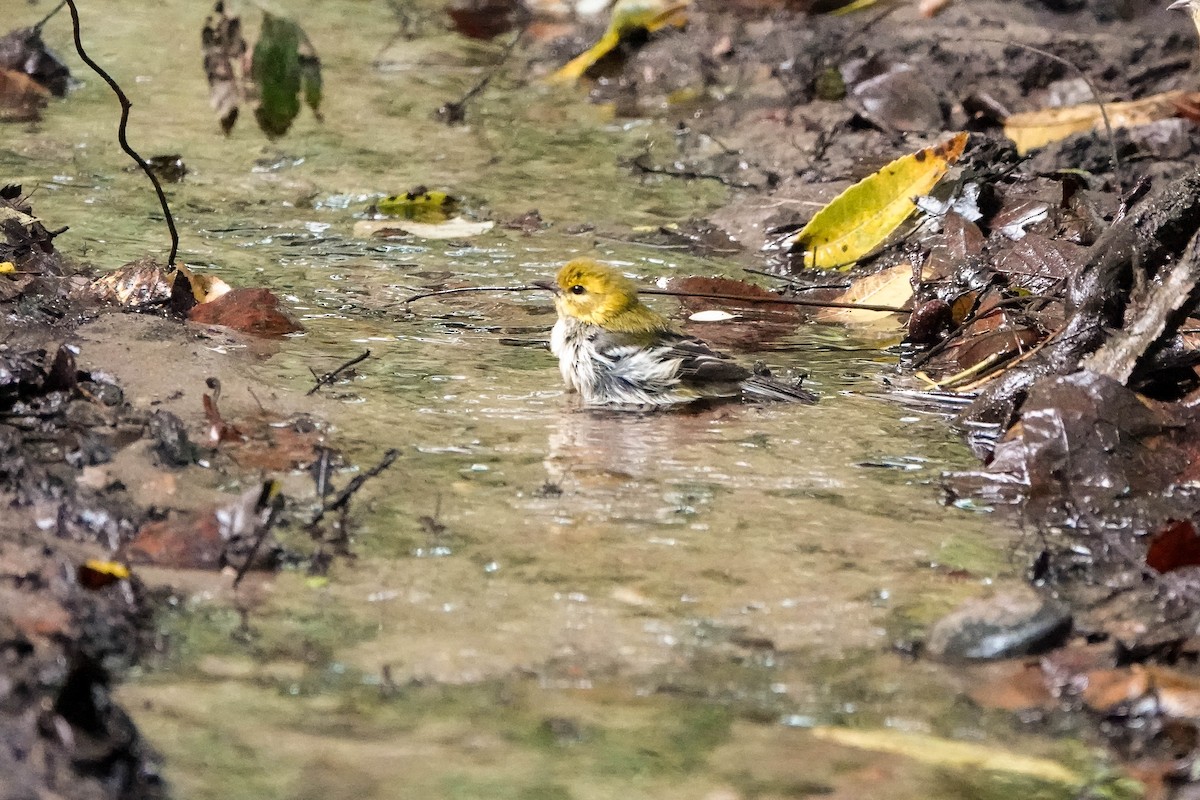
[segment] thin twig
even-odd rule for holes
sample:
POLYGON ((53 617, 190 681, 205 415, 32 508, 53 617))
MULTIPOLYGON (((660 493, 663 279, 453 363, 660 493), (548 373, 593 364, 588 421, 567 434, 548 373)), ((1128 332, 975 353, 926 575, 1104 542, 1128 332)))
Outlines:
POLYGON ((330 385, 336 381, 339 375, 343 372, 367 359, 371 354, 370 350, 366 350, 361 354, 337 367, 337 368, 318 377, 313 373, 316 378, 316 384, 306 393, 309 397, 314 394, 324 385, 330 385))
POLYGON ((1018 41, 978 37, 970 39, 959 39, 964 42, 981 41, 1008 46, 1013 45, 1053 60, 1074 71, 1085 82, 1099 109, 1108 140, 1114 175, 1122 188, 1126 185, 1124 172, 1117 148, 1113 129, 1105 104, 1097 87, 1083 69, 1069 60, 1044 49, 1018 41))
POLYGON ((406 305, 414 301, 430 297, 463 293, 494 291, 522 292, 529 291, 545 291, 545 287, 535 286, 485 286, 483 287, 462 287, 432 291, 413 295, 404 299, 406 305))
POLYGON ((393 448, 386 452, 380 462, 365 473, 355 476, 344 489, 340 491, 332 501, 324 505, 315 515, 310 524, 314 525, 321 521, 326 513, 345 508, 355 493, 360 490, 364 483, 390 467, 400 454, 398 449, 393 448))
POLYGON ((269 500, 269 510, 266 519, 262 521, 256 530, 256 536, 249 552, 236 574, 232 586, 236 589, 250 568, 260 549, 276 520, 278 513, 283 506, 282 495, 276 495, 269 500))
MULTIPOLYGON (((882 305, 811 300, 797 298, 748 296, 714 293, 691 292, 654 288, 641 288, 638 293, 658 296, 689 297, 705 299, 725 300, 740 303, 802 306, 806 307, 855 309, 896 313, 911 313, 911 309, 882 305)), ((510 291, 519 292, 545 290, 543 286, 490 286, 488 287, 464 287, 423 293, 409 297, 404 300, 405 304, 421 299, 436 296, 462 293, 492 291, 510 291)))
POLYGON ((158 179, 147 162, 129 145, 126 134, 129 115, 132 105, 128 98, 114 79, 86 54, 81 39, 80 20, 75 0, 64 0, 71 13, 75 48, 81 59, 106 82, 116 95, 121 106, 121 117, 118 128, 118 140, 122 150, 134 160, 151 181, 160 202, 171 239, 171 246, 168 262, 168 267, 174 267, 179 244, 179 236, 164 192, 158 179))
POLYGON ((729 188, 759 190, 770 187, 770 181, 759 184, 734 180, 724 175, 713 173, 708 173, 685 169, 671 169, 647 163, 649 153, 644 153, 630 160, 630 165, 646 174, 653 174, 690 180, 713 180, 729 188))
POLYGON ((437 117, 451 126, 465 121, 467 103, 487 88, 491 81, 505 65, 518 44, 523 38, 526 30, 523 26, 506 46, 499 61, 473 86, 457 101, 451 101, 444 104, 437 111, 437 117))
POLYGON ((63 0, 40 21, 33 26, 33 32, 40 34, 42 28, 67 4, 65 0, 63 0))

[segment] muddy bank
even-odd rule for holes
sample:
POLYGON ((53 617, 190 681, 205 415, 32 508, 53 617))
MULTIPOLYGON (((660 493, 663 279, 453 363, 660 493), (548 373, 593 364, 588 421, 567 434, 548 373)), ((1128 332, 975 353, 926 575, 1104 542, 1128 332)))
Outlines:
POLYGON ((128 570, 128 564, 225 572, 239 580, 248 569, 273 568, 286 559, 322 569, 339 553, 342 519, 311 526, 305 552, 286 551, 275 538, 273 526, 289 524, 296 512, 310 521, 323 507, 310 478, 295 470, 319 460, 332 510, 343 514, 353 492, 336 494, 329 475, 341 460, 325 447, 321 425, 308 415, 314 401, 249 390, 247 375, 216 353, 231 346, 268 356, 272 343, 216 328, 184 323, 162 305, 134 315, 114 307, 91 275, 63 259, 17 186, 7 188, 0 206, 7 241, 0 243, 0 260, 15 268, 0 276, 0 311, 4 320, 0 352, 0 499, 7 509, 0 523, 0 646, 4 674, 0 682, 0 765, 4 797, 151 798, 168 796, 154 752, 110 693, 115 681, 160 645, 154 616, 169 593, 149 590, 128 570), (260 481, 264 470, 295 473, 283 481, 260 481), (203 418, 210 429, 202 433, 195 424, 203 418))

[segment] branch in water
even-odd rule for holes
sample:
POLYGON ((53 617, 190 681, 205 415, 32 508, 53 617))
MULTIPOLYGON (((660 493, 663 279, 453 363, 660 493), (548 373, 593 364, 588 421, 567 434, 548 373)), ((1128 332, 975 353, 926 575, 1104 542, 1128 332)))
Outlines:
POLYGON ((147 162, 129 145, 126 134, 129 115, 132 104, 114 79, 87 55, 82 45, 79 14, 74 0, 65 0, 71 14, 75 48, 81 59, 106 82, 116 95, 121 106, 121 117, 118 128, 118 140, 122 150, 134 160, 151 181, 160 202, 171 239, 171 247, 167 265, 174 268, 179 242, 179 237, 163 190, 160 183, 147 162))

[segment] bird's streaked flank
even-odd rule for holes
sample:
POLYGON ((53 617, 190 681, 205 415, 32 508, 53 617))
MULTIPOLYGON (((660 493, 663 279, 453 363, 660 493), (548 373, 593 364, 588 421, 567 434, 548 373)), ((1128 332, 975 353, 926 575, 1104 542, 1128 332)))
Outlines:
POLYGON ((551 351, 559 357, 561 374, 568 388, 579 393, 585 406, 655 408, 707 400, 746 400, 752 402, 816 402, 814 393, 745 368, 700 340, 677 332, 668 320, 640 302, 635 284, 616 269, 590 259, 576 259, 562 267, 553 283, 541 284, 554 292, 558 318, 551 335, 551 351))

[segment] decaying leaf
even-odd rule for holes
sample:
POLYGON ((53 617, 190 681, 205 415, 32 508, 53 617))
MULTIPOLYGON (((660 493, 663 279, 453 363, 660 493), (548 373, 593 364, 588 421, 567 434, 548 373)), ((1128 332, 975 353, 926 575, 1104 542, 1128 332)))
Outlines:
MULTIPOLYGON (((854 281, 849 288, 833 300, 843 303, 856 303, 902 307, 913 298, 913 268, 906 264, 901 264, 854 281)), ((849 324, 872 324, 895 316, 893 312, 859 309, 826 308, 818 312, 816 319, 822 322, 837 322, 849 324)))
MULTIPOLYGON (((1093 102, 1081 105, 1046 109, 1010 115, 1004 123, 1004 132, 1014 143, 1019 154, 1023 155, 1034 149, 1078 133, 1104 129, 1104 122, 1099 105, 1093 102)), ((1200 103, 1200 92, 1171 91, 1133 101, 1108 103, 1104 106, 1110 124, 1114 129, 1140 126, 1180 115, 1180 107, 1200 103)))
POLYGON ((651 33, 669 26, 682 27, 686 20, 685 12, 688 3, 675 0, 617 0, 613 8, 609 27, 597 43, 562 67, 549 78, 554 83, 574 83, 590 68, 611 51, 625 38, 642 31, 651 33))
POLYGON ((199 304, 212 302, 231 291, 231 287, 220 278, 214 275, 194 273, 183 265, 177 265, 177 271, 188 280, 192 295, 199 304))
POLYGON ((31 78, 23 73, 14 70, 0 69, 0 121, 11 122, 33 121, 40 117, 41 110, 46 106, 50 92, 31 78))
POLYGON ((363 238, 392 235, 398 232, 417 236, 424 239, 437 240, 470 238, 485 233, 494 227, 494 221, 482 221, 478 222, 467 220, 461 217, 454 217, 443 222, 431 223, 403 219, 385 220, 361 220, 354 225, 353 233, 357 237, 363 238))
POLYGON ((513 29, 523 11, 521 3, 517 0, 454 0, 447 7, 447 11, 457 32, 470 38, 488 40, 513 29))
POLYGON ((419 186, 404 194, 389 196, 378 201, 375 206, 378 213, 393 217, 397 217, 427 223, 445 222, 458 206, 458 199, 443 191, 431 190, 424 186, 419 186))
POLYGON ((242 97, 242 89, 237 75, 247 72, 244 60, 249 49, 242 33, 240 17, 227 14, 224 2, 218 1, 212 13, 206 20, 201 36, 205 73, 209 84, 210 104, 215 112, 223 132, 228 135, 236 122, 242 97))
POLYGON ((291 318, 281 306, 277 297, 267 289, 243 288, 229 291, 214 300, 197 305, 188 312, 188 321, 203 324, 220 325, 259 337, 274 338, 303 331, 303 326, 291 318))
POLYGON ((115 302, 123 307, 140 307, 163 303, 171 296, 171 271, 148 257, 125 265, 95 280, 91 285, 92 291, 102 300, 115 302))
POLYGON ((1082 783, 1081 776, 1053 760, 998 750, 995 746, 950 740, 934 736, 884 729, 873 730, 829 727, 816 727, 811 732, 816 738, 833 741, 846 746, 894 754, 948 769, 975 769, 1019 775, 1053 783, 1075 786, 1082 783))
POLYGON ((1193 522, 1189 520, 1182 521, 1170 521, 1152 536, 1146 555, 1146 565, 1160 573, 1165 573, 1187 566, 1200 566, 1200 537, 1193 522))
POLYGON ((228 13, 225 2, 217 2, 202 31, 205 72, 210 85, 210 102, 226 135, 234 127, 243 98, 252 105, 258 126, 272 139, 284 135, 299 114, 302 99, 313 111, 318 120, 322 119, 319 109, 323 90, 320 61, 312 44, 301 27, 293 20, 264 11, 257 39, 252 46, 247 43, 239 17, 228 13))
POLYGON ((129 579, 130 572, 127 566, 118 562, 90 559, 77 568, 77 578, 80 584, 89 589, 96 590, 120 581, 129 579))
POLYGON ((879 247, 917 208, 914 198, 929 192, 962 154, 968 139, 968 133, 960 133, 941 144, 901 157, 843 192, 817 213, 807 225, 784 241, 793 257, 802 255, 804 267, 823 269, 847 268, 879 247))

